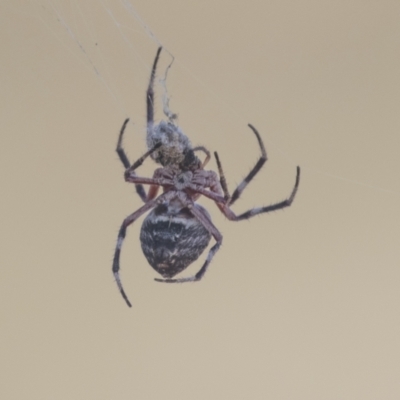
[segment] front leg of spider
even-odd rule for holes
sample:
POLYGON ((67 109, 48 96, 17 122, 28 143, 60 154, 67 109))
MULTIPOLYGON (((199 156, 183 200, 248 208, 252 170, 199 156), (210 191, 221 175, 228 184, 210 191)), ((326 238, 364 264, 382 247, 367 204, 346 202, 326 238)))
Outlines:
MULTIPOLYGON (((127 156, 123 147, 123 136, 127 125, 129 121, 128 117, 124 122, 121 128, 118 140, 116 151, 121 161, 125 168, 125 169, 129 169, 131 166, 130 162, 127 156)), ((142 185, 138 184, 139 185, 135 185, 136 191, 139 196, 143 202, 147 202, 147 196, 145 191, 142 185)))

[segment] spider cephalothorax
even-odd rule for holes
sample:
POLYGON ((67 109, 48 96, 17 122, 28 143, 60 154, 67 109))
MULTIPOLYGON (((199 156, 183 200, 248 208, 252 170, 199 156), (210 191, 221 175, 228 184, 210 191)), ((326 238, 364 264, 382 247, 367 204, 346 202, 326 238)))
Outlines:
POLYGON ((235 214, 230 207, 239 197, 248 184, 260 170, 267 159, 265 147, 257 130, 249 124, 250 128, 256 136, 261 152, 258 162, 230 196, 218 154, 214 153, 218 168, 219 176, 213 171, 203 170, 210 158, 209 150, 201 146, 192 148, 190 141, 180 128, 170 119, 172 113, 168 112, 169 122, 162 121, 158 124, 154 124, 154 81, 158 61, 162 48, 160 47, 157 52, 152 69, 146 96, 147 106, 147 141, 148 151, 134 163, 130 163, 122 146, 122 139, 128 119, 125 121, 121 129, 117 146, 117 152, 125 168, 125 180, 135 184, 136 190, 145 204, 125 219, 120 228, 112 269, 119 289, 128 306, 132 306, 123 289, 119 274, 119 263, 121 247, 126 234, 126 229, 142 215, 151 210, 142 225, 140 237, 143 252, 149 263, 164 279, 155 278, 156 281, 172 283, 198 281, 203 277, 214 255, 222 244, 222 235, 214 225, 209 214, 204 207, 195 202, 202 195, 214 201, 222 213, 231 221, 238 221, 258 215, 290 206, 298 189, 300 177, 300 170, 298 166, 295 184, 289 197, 281 202, 268 206, 253 208, 239 215, 235 214), (181 272, 193 262, 198 259, 210 242, 212 236, 216 242, 210 249, 207 257, 200 270, 192 277, 173 279, 175 275, 181 272), (152 178, 138 177, 135 171, 148 156, 163 167, 155 170, 152 178), (204 152, 207 158, 202 162, 196 155, 197 150, 204 152), (163 187, 163 193, 157 197, 159 187, 163 187), (151 186, 146 194, 143 184, 151 186))

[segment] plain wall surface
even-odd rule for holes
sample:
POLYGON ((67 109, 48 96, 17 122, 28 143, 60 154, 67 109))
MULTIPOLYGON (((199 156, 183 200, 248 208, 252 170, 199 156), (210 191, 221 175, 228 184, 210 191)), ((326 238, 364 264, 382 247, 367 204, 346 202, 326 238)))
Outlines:
MULTIPOLYGON (((400 212, 399 153, 400 141, 400 3, 396 1, 141 1, 132 2, 136 16, 127 2, 111 1, 3 1, 0 5, 0 171, 1 177, 0 326, 0 399, 78 400, 241 399, 367 400, 400 398, 400 212), (300 188, 291 208, 236 223, 226 220, 211 201, 201 198, 225 239, 202 282, 178 285, 161 284, 141 252, 139 237, 141 220, 129 228, 121 259, 121 279, 133 306, 129 310, 119 293, 110 270, 120 222, 142 204, 132 185, 124 182, 123 167, 115 152, 118 133, 125 118, 130 117, 124 144, 131 161, 145 153, 145 90, 158 44, 140 23, 140 17, 175 59, 167 78, 171 109, 179 115, 178 123, 194 144, 219 152, 231 192, 259 158, 258 142, 246 124, 251 123, 259 130, 267 148, 268 162, 232 208, 237 212, 280 201, 291 193, 298 164, 302 169, 300 188)), ((156 118, 162 119, 162 85, 156 84, 156 118)), ((171 56, 163 50, 157 77, 163 77, 171 56)), ((138 172, 149 177, 157 166, 148 160, 138 172)), ((197 272, 206 256, 206 252, 182 277, 197 272)), ((213 159, 206 168, 217 170, 213 159)))

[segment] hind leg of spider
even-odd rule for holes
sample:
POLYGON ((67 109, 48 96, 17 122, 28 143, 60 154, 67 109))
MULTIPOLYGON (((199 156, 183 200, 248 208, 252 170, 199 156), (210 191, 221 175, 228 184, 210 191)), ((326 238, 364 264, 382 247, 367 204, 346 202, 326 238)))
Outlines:
MULTIPOLYGON (((120 131, 116 150, 119 157, 126 170, 130 168, 131 166, 130 162, 125 152, 122 144, 124 131, 125 131, 128 121, 129 123, 129 118, 127 118, 124 122, 122 126, 120 131)), ((137 193, 143 202, 147 202, 147 197, 146 192, 144 188, 141 184, 136 184, 135 187, 137 193)))
POLYGON ((185 278, 171 279, 163 279, 155 278, 155 281, 159 282, 170 283, 178 283, 193 282, 201 280, 205 274, 215 254, 219 249, 222 243, 223 236, 208 217, 199 209, 195 207, 192 201, 187 201, 186 206, 189 208, 191 212, 203 225, 212 235, 216 241, 215 245, 210 249, 206 260, 200 270, 193 276, 185 278))
POLYGON ((255 135, 258 141, 261 152, 261 155, 255 166, 253 168, 249 173, 237 187, 233 193, 228 204, 232 205, 240 196, 246 187, 255 176, 261 169, 264 164, 267 160, 267 154, 261 137, 256 129, 250 124, 248 125, 255 135))
POLYGON ((119 273, 120 267, 120 256, 122 245, 126 235, 126 231, 129 226, 134 222, 142 215, 149 210, 157 205, 162 200, 165 195, 161 195, 156 199, 149 201, 136 211, 124 219, 119 231, 116 247, 113 260, 112 270, 117 284, 121 294, 128 306, 132 308, 132 306, 123 288, 119 273))
POLYGON ((297 167, 297 172, 295 184, 289 197, 281 202, 273 204, 268 206, 260 207, 253 208, 239 215, 237 215, 231 210, 229 206, 222 203, 216 203, 219 208, 228 219, 232 221, 238 221, 250 218, 262 213, 266 213, 289 207, 292 203, 294 199, 298 189, 300 178, 300 167, 297 167))

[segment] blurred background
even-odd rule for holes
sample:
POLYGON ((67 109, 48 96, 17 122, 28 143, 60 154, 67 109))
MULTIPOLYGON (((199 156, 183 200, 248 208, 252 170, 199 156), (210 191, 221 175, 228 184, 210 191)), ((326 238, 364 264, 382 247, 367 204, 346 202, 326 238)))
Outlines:
MULTIPOLYGON (((396 1, 259 1, 108 0, 79 2, 64 0, 5 0, 0 3, 0 127, 1 220, 0 285, 0 367, 2 399, 144 399, 398 399, 400 395, 400 245, 399 114, 400 88, 400 3, 396 1), (227 221, 212 202, 202 199, 225 238, 202 283, 170 285, 154 282, 155 274, 141 252, 139 237, 141 221, 130 227, 122 253, 121 278, 133 306, 130 310, 121 298, 110 270, 118 230, 123 219, 142 205, 132 185, 124 182, 122 165, 115 152, 119 130, 125 118, 130 117, 125 143, 131 161, 145 152, 145 92, 156 49, 161 42, 165 48, 160 61, 159 78, 175 56, 167 81, 171 109, 179 115, 178 123, 194 144, 219 151, 231 192, 259 158, 258 144, 246 123, 251 123, 261 132, 270 160, 233 208, 237 212, 283 200, 293 188, 297 164, 302 168, 300 188, 291 208, 237 223, 227 221)), ((162 119, 162 86, 157 82, 157 120, 162 119)), ((141 169, 141 175, 150 176, 157 165, 148 160, 141 169)), ((181 276, 196 273, 205 258, 205 254, 181 276)), ((213 159, 208 168, 217 169, 213 159)))

